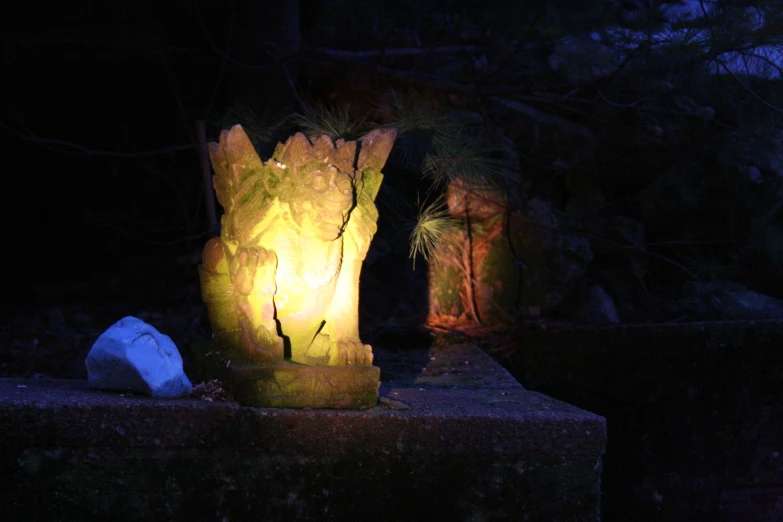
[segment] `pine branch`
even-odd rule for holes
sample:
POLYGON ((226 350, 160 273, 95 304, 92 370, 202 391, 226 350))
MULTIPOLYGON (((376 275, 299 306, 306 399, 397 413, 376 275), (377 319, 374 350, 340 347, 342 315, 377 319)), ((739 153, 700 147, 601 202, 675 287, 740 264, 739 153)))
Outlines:
POLYGON ((357 114, 349 107, 344 105, 332 106, 323 106, 316 108, 306 104, 303 108, 303 113, 293 114, 293 121, 311 136, 319 136, 325 134, 334 139, 342 138, 352 139, 358 136, 368 129, 368 121, 364 116, 357 114))
POLYGON ((426 207, 419 206, 418 214, 410 235, 410 246, 409 257, 413 260, 414 271, 417 254, 421 254, 426 260, 430 259, 439 248, 445 246, 452 232, 457 229, 458 221, 450 217, 444 197, 440 196, 426 207))

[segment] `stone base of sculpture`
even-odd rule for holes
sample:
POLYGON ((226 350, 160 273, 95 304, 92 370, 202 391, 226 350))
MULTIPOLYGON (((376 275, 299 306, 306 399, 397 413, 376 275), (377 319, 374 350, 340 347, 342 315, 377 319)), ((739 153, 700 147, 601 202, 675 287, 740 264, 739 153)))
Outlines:
POLYGON ((313 366, 284 361, 274 364, 235 363, 222 352, 213 349, 213 344, 207 341, 195 344, 192 349, 200 379, 206 380, 218 378, 237 403, 246 406, 284 408, 343 409, 364 409, 376 407, 380 380, 380 368, 376 366, 313 366))
POLYGON ((273 365, 259 365, 241 364, 231 369, 234 399, 240 404, 261 407, 310 408, 354 409, 365 409, 377 406, 380 368, 373 366, 352 367, 342 366, 327 366, 319 367, 285 362, 273 365))

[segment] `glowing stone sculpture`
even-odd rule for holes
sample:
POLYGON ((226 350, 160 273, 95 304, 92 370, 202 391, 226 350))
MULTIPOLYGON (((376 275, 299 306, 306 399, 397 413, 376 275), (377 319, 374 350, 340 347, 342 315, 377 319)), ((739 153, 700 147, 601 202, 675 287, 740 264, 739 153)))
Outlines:
POLYGON ((206 303, 213 331, 212 350, 222 355, 229 370, 235 398, 247 404, 268 406, 358 408, 375 406, 380 370, 374 366, 371 347, 360 342, 358 324, 358 287, 361 267, 376 229, 377 211, 374 201, 383 178, 381 172, 397 135, 393 129, 376 130, 356 141, 335 141, 325 135, 312 141, 299 132, 278 146, 266 164, 260 159, 241 125, 221 133, 219 143, 209 144, 217 198, 224 209, 221 236, 210 240, 205 247, 200 272, 203 298, 206 303))

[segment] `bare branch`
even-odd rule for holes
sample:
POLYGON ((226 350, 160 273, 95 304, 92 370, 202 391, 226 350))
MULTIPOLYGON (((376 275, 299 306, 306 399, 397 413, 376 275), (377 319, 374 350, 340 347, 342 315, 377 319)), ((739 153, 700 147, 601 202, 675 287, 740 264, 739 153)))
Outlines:
POLYGON ((603 100, 606 103, 613 107, 620 108, 634 108, 640 103, 644 101, 644 98, 640 99, 628 104, 622 104, 610 101, 602 92, 596 85, 596 90, 599 95, 603 100))
POLYGON ((339 55, 324 55, 318 56, 301 53, 297 56, 302 60, 317 64, 336 66, 334 65, 349 66, 370 71, 389 78, 403 80, 436 90, 462 94, 467 96, 486 95, 517 95, 521 92, 518 85, 504 85, 496 88, 497 81, 493 83, 491 88, 481 88, 477 85, 453 82, 447 81, 433 75, 424 74, 385 67, 365 61, 353 59, 343 54, 339 55))
POLYGON ((523 114, 533 119, 562 129, 566 129, 575 135, 581 136, 591 142, 595 140, 593 132, 587 127, 565 118, 549 113, 545 112, 516 100, 493 97, 490 100, 516 112, 523 114))
POLYGON ((731 239, 717 239, 715 240, 675 240, 663 241, 649 242, 645 245, 648 247, 661 246, 670 246, 681 245, 685 246, 706 245, 715 245, 735 243, 738 241, 731 239))
POLYGON ((233 58, 219 49, 215 44, 211 45, 213 51, 226 61, 234 65, 245 68, 249 69, 260 70, 265 70, 279 66, 279 63, 263 64, 253 64, 241 61, 233 58))
POLYGON ((169 67, 167 58, 162 49, 158 51, 158 52, 167 75, 174 99, 179 112, 182 119, 189 137, 192 142, 195 142, 193 134, 188 124, 188 119, 180 96, 175 85, 174 77, 169 67))
POLYGON ((487 50, 487 48, 470 45, 460 46, 457 45, 453 46, 425 47, 398 48, 388 49, 374 49, 354 51, 350 51, 319 47, 309 49, 309 51, 321 55, 338 58, 351 60, 365 58, 391 56, 389 57, 402 56, 414 56, 430 54, 457 54, 467 52, 481 52, 487 50))
POLYGON ((737 82, 755 98, 764 105, 769 108, 775 111, 783 113, 783 109, 780 108, 770 103, 765 100, 746 84, 721 60, 715 58, 715 62, 724 68, 737 82))
POLYGON ((171 146, 134 153, 130 152, 112 151, 96 150, 74 143, 62 140, 43 138, 23 134, 0 122, 0 126, 8 132, 28 142, 44 145, 54 145, 72 149, 89 155, 107 157, 135 159, 194 150, 195 146, 191 144, 171 146))
POLYGON ((323 58, 302 56, 303 60, 322 64, 335 65, 335 61, 355 67, 372 71, 376 73, 390 78, 406 80, 412 82, 438 90, 452 92, 469 95, 476 94, 477 91, 475 86, 445 81, 433 76, 417 73, 397 70, 378 66, 370 63, 333 57, 327 57, 323 58))

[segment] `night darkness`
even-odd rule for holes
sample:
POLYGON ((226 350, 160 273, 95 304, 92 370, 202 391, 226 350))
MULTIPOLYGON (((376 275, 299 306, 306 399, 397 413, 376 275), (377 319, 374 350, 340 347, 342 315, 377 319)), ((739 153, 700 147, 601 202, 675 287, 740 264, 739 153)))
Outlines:
MULTIPOLYGON (((69 278, 88 279, 101 272, 112 272, 120 259, 157 255, 162 260, 176 258, 204 244, 206 227, 198 152, 194 145, 196 120, 208 119, 222 110, 235 93, 230 90, 236 71, 228 68, 213 48, 213 42, 225 42, 225 29, 243 18, 232 4, 211 9, 206 1, 201 8, 186 8, 182 2, 81 2, 41 10, 29 4, 14 4, 4 16, 4 88, 1 126, 6 157, 5 197, 6 224, 10 232, 3 255, 6 277, 25 294, 33 282, 58 282, 69 278)), ((208 139, 214 139, 216 129, 209 126, 208 139)))

